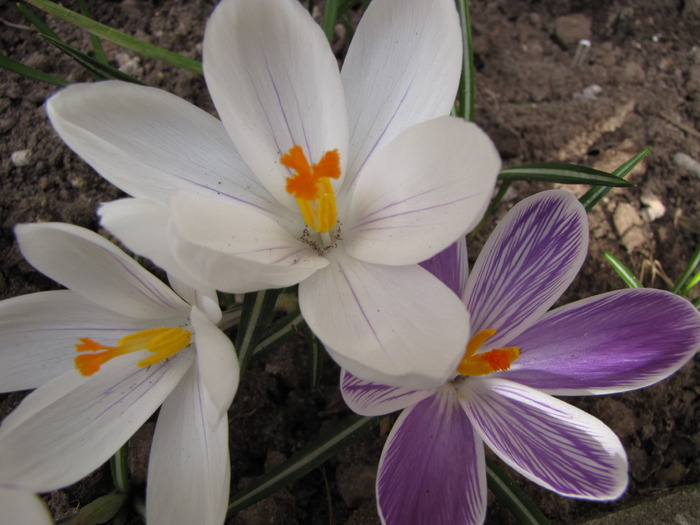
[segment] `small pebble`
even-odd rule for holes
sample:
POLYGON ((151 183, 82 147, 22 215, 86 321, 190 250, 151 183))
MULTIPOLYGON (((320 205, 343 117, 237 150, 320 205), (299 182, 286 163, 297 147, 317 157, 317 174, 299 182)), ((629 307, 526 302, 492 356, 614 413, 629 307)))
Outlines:
POLYGON ((684 153, 679 152, 674 155, 673 159, 676 165, 686 169, 700 178, 700 163, 688 155, 684 153))
POLYGON ((603 88, 600 85, 594 84, 588 86, 581 91, 574 93, 573 98, 576 99, 582 99, 591 101, 595 101, 599 95, 603 92, 603 88))
POLYGON ((642 215, 647 221, 652 222, 657 219, 662 217, 665 215, 666 209, 664 205, 661 201, 658 196, 650 192, 644 192, 640 199, 644 207, 641 211, 642 215))
POLYGON ((22 167, 30 165, 32 160, 31 150, 26 149, 16 151, 11 154, 11 160, 14 166, 18 167, 22 167))

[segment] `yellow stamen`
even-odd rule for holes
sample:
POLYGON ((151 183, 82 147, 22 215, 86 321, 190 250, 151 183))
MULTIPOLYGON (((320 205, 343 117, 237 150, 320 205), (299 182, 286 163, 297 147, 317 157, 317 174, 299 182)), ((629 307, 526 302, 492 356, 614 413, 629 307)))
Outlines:
POLYGON ((175 328, 158 328, 145 330, 128 335, 122 338, 117 342, 117 346, 108 346, 88 338, 80 338, 81 342, 75 345, 77 352, 93 352, 88 354, 82 354, 76 357, 74 362, 77 370, 84 376, 90 376, 97 372, 104 363, 116 357, 141 350, 147 350, 153 354, 138 362, 136 366, 145 367, 154 364, 170 357, 189 345, 192 333, 179 327, 175 328))
POLYGON ((286 191, 295 196, 303 218, 308 227, 319 233, 326 233, 334 227, 337 221, 337 213, 333 188, 330 179, 337 179, 341 176, 340 163, 340 157, 337 149, 325 152, 319 162, 311 166, 300 146, 294 145, 288 152, 279 159, 282 164, 296 173, 286 180, 286 191))
POLYGON ((457 367, 457 372, 464 376, 472 376, 485 375, 497 371, 501 371, 508 370, 513 362, 519 357, 520 352, 518 347, 509 347, 492 350, 478 354, 475 353, 484 343, 488 339, 498 332, 494 329, 487 329, 479 332, 472 337, 467 346, 465 354, 462 360, 457 367))

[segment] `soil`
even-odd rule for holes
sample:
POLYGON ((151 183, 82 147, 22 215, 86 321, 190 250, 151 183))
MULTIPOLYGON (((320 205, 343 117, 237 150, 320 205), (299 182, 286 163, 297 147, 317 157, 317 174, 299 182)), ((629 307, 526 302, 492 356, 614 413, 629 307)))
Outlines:
MULTIPOLYGON (((669 279, 677 277, 700 241, 700 174, 678 164, 678 153, 700 160, 700 1, 617 0, 609 1, 557 0, 473 2, 471 9, 477 70, 476 121, 493 137, 507 165, 556 160, 595 166, 609 171, 648 145, 655 149, 630 177, 637 187, 613 190, 590 214, 591 250, 582 272, 562 300, 567 302, 625 286, 603 259, 603 251, 611 252, 637 274, 646 286, 669 289, 669 279), (573 62, 582 37, 592 42, 583 58, 573 62), (660 202, 666 212, 650 221, 660 202)), ((3 190, 0 194, 0 299, 57 287, 22 260, 13 238, 12 227, 20 222, 65 221, 97 230, 96 205, 122 196, 64 146, 48 124, 42 102, 58 88, 2 71, 0 79, 0 162, 3 190), (16 152, 30 150, 25 166, 16 152)), ((594 503, 562 498, 510 473, 555 524, 571 524, 606 513, 678 487, 700 482, 700 402, 700 369, 695 360, 667 380, 644 390, 611 396, 567 399, 606 422, 621 438, 630 458, 630 486, 625 496, 613 503, 594 503)), ((312 390, 302 335, 263 361, 254 363, 244 379, 230 412, 231 452, 233 460, 232 493, 281 462, 349 415, 338 392, 338 368, 328 359, 319 387, 312 390)), ((373 488, 377 460, 394 416, 389 416, 342 452, 289 487, 231 518, 229 524, 377 524, 373 488)), ((92 1, 94 19, 192 58, 201 58, 201 37, 214 1, 164 2, 157 0, 92 1)), ((31 30, 12 2, 0 3, 0 44, 2 54, 71 81, 90 81, 88 74, 31 30)), ((162 87, 214 113, 202 77, 159 64, 105 42, 107 57, 149 85, 162 87)), ((44 496, 56 518, 63 518, 112 489, 109 470, 103 467, 81 483, 44 496)), ((147 452, 153 427, 152 420, 130 442, 131 471, 137 495, 143 495, 147 452)), ((475 256, 495 222, 517 200, 552 185, 515 183, 497 213, 470 243, 470 255, 475 256)), ((91 48, 86 33, 52 20, 52 25, 66 41, 86 51, 91 48)), ((492 500, 486 523, 514 524, 508 512, 492 500)), ((0 416, 6 415, 23 397, 21 393, 0 397, 0 416)), ((346 31, 340 26, 333 46, 341 60, 347 44, 346 31)), ((141 523, 133 511, 126 516, 128 523, 141 523)), ((580 195, 585 187, 568 187, 580 195)))

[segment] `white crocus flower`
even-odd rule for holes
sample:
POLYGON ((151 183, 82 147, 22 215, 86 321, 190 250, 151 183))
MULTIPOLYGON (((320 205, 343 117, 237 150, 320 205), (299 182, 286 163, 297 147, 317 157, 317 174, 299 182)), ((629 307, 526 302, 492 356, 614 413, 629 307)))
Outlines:
POLYGON ((14 486, 0 483, 0 525, 16 525, 20 524, 37 525, 54 525, 54 522, 46 505, 40 498, 31 492, 14 486))
POLYGON ((322 31, 297 0, 223 0, 209 20, 204 39, 204 75, 222 122, 178 98, 156 89, 114 82, 69 87, 49 100, 47 111, 60 137, 103 176, 135 198, 108 204, 101 209, 102 223, 131 249, 178 273, 179 278, 238 293, 299 284, 300 307, 306 321, 339 364, 365 379, 416 388, 434 387, 449 379, 461 357, 468 334, 468 316, 457 297, 418 263, 438 253, 475 225, 486 207, 501 162, 488 137, 474 125, 449 116, 458 84, 462 57, 459 21, 453 0, 374 0, 357 29, 341 72, 322 31), (438 349, 429 355, 422 351, 427 346, 438 349))
POLYGON ((35 389, 0 425, 0 482, 34 492, 50 491, 76 482, 107 461, 162 404, 150 454, 147 490, 147 516, 149 525, 193 524, 221 525, 225 517, 230 476, 227 411, 238 385, 238 364, 231 340, 216 327, 221 315, 210 305, 206 309, 191 305, 111 243, 91 231, 68 224, 50 223, 16 226, 16 233, 23 255, 35 268, 70 289, 37 293, 0 301, 0 387, 5 391, 35 389))

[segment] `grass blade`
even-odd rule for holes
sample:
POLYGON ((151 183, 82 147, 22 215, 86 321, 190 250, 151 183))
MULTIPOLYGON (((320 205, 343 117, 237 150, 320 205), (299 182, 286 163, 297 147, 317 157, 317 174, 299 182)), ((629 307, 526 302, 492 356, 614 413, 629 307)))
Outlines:
POLYGON ((320 384, 323 372, 323 367, 325 360, 326 351, 323 345, 317 337, 316 338, 310 330, 308 332, 307 347, 309 354, 309 358, 310 364, 309 369, 311 389, 314 393, 316 391, 320 384))
MULTIPOLYGON (((579 199, 581 203, 587 211, 590 211, 602 198, 610 191, 611 187, 607 186, 596 186, 590 190, 579 199)), ((622 178, 626 177, 629 172, 651 152, 653 148, 647 147, 624 163, 614 171, 612 173, 615 177, 622 178)))
POLYGON ((0 55, 0 67, 31 79, 62 87, 69 85, 68 81, 33 68, 32 68, 3 55, 0 55))
POLYGON ((84 29, 90 33, 147 57, 152 58, 173 66, 202 75, 202 67, 201 62, 138 39, 65 8, 48 0, 25 0, 30 4, 45 12, 58 17, 72 24, 84 29))
POLYGON ((59 36, 44 22, 39 18, 30 10, 26 6, 19 2, 17 5, 18 10, 27 18, 29 22, 37 28, 40 33, 46 34, 60 40, 59 36))
POLYGON ((610 253, 606 251, 603 251, 603 255, 610 265, 623 280, 629 288, 643 288, 642 284, 630 269, 625 266, 622 262, 610 253))
POLYGON ((110 79, 115 79, 143 85, 143 83, 133 77, 99 61, 74 48, 63 41, 43 34, 41 36, 72 58, 99 80, 110 79))
POLYGON ((680 295, 685 295, 695 286, 700 282, 700 272, 699 272, 695 274, 695 275, 687 285, 683 289, 680 295))
POLYGON ((293 482, 316 468, 339 451, 353 442, 379 420, 375 418, 351 415, 340 424, 317 440, 295 454, 284 463, 254 481, 245 488, 234 495, 228 508, 228 516, 245 508, 261 500, 293 482))
POLYGON ((335 27, 338 15, 338 9, 339 5, 338 0, 327 0, 321 24, 321 26, 330 44, 332 44, 335 31, 335 27))
POLYGON ((549 521, 540 510, 511 479, 506 476, 496 465, 493 461, 487 458, 486 463, 486 468, 488 487, 494 494, 498 500, 502 502, 512 513, 522 525, 550 525, 549 521))
POLYGON ((458 91, 458 97, 459 105, 456 115, 468 121, 474 121, 475 90, 474 73, 474 64, 472 46, 472 35, 468 0, 457 0, 457 6, 459 14, 462 35, 463 55, 462 71, 458 91))
POLYGON ((298 333, 304 323, 304 319, 300 311, 296 310, 271 325, 267 330, 261 341, 255 347, 252 353, 252 358, 258 358, 267 354, 298 333))
POLYGON ((700 263, 700 246, 698 246, 685 269, 683 271, 674 285, 672 292, 676 294, 680 293, 692 273, 700 263))
POLYGON ((255 348, 265 330, 268 326, 277 298, 281 292, 279 288, 274 290, 263 290, 245 294, 241 316, 235 343, 235 347, 238 354, 242 376, 254 354, 255 348))
POLYGON ((510 167, 503 170, 499 173, 499 179, 513 181, 517 180, 554 182, 568 184, 586 184, 608 186, 635 186, 634 184, 608 173, 585 166, 556 162, 536 163, 510 167))
MULTIPOLYGON (((100 40, 97 36, 91 34, 90 37, 91 42, 95 56, 95 59, 99 62, 106 65, 108 63, 103 49, 100 40)), ((81 12, 83 15, 91 19, 92 19, 88 8, 85 0, 79 0, 79 4, 81 12)))

